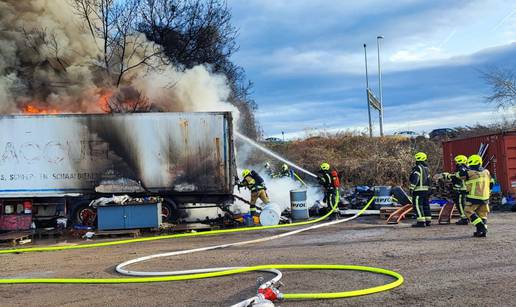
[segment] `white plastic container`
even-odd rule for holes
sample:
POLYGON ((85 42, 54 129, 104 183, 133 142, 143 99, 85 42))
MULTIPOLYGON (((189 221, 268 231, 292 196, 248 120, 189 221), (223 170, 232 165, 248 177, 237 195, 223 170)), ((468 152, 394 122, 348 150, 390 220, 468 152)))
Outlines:
POLYGON ((260 221, 261 225, 266 226, 271 226, 278 225, 280 221, 281 214, 283 210, 283 208, 279 205, 275 203, 270 203, 265 206, 260 214, 260 221))

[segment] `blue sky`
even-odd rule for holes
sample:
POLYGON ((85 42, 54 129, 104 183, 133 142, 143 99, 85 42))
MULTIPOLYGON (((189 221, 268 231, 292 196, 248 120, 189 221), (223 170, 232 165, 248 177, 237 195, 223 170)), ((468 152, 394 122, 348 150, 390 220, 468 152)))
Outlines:
MULTIPOLYGON (((387 133, 402 130, 428 131, 437 128, 498 121, 506 114, 485 103, 489 88, 482 79, 479 71, 495 67, 516 67, 516 2, 500 0, 446 1, 422 1, 408 0, 386 1, 373 0, 351 1, 257 0, 229 0, 234 23, 239 29, 240 50, 232 58, 245 69, 249 78, 255 84, 253 96, 259 107, 258 118, 266 136, 279 136, 283 130, 287 137, 303 136, 314 129, 330 131, 357 130, 365 131, 367 127, 363 43, 367 44, 371 88, 378 93, 376 36, 380 34, 385 37, 382 43, 383 92, 385 111, 385 129, 387 133)), ((376 112, 375 125, 378 134, 376 112)))

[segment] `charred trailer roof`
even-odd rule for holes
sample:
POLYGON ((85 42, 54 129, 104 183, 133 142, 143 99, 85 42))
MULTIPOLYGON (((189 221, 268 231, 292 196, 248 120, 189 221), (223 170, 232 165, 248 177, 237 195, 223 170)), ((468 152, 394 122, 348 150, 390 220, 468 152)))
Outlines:
POLYGON ((196 113, 145 113, 0 116, 0 197, 38 197, 68 194, 91 194, 97 192, 117 193, 117 188, 128 187, 134 192, 142 192, 174 194, 233 194, 233 177, 236 173, 235 158, 233 143, 233 128, 231 112, 200 112, 196 113))

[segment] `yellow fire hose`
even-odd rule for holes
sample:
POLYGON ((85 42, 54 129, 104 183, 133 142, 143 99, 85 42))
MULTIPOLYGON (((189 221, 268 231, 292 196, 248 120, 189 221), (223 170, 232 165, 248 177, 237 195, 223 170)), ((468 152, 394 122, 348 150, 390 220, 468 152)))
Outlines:
MULTIPOLYGON (((130 239, 105 242, 98 243, 82 244, 71 246, 59 246, 37 247, 26 248, 8 249, 0 250, 0 254, 18 253, 54 251, 76 249, 102 247, 125 244, 160 240, 180 238, 189 237, 193 237, 214 235, 243 232, 264 230, 269 229, 276 229, 299 226, 314 224, 324 220, 332 214, 337 208, 333 206, 332 210, 323 216, 316 219, 307 221, 269 226, 262 226, 242 228, 229 229, 215 230, 203 232, 182 233, 178 234, 166 235, 151 237, 130 239)), ((339 201, 339 196, 337 192, 336 205, 339 201)), ((362 209, 362 212, 369 207, 367 206, 362 209)))
POLYGON ((294 175, 297 180, 305 187, 307 187, 306 183, 299 177, 301 176, 298 176, 294 171, 293 173, 294 175))
MULTIPOLYGON (((395 278, 395 281, 379 286, 363 289, 339 292, 325 293, 287 293, 281 294, 281 299, 331 299, 342 298, 365 295, 389 290, 399 286, 404 282, 403 276, 396 272, 380 268, 350 265, 320 264, 274 264, 272 265, 261 265, 211 272, 180 275, 149 277, 107 278, 14 278, 4 278, 0 279, 0 284, 33 284, 37 283, 68 284, 100 284, 143 283, 189 280, 225 276, 249 272, 276 269, 299 270, 345 270, 362 271, 385 275, 395 278)), ((0 251, 1 254, 13 253, 38 252, 98 247, 166 239, 196 236, 211 235, 268 229, 273 229, 312 224, 323 220, 333 213, 337 208, 339 197, 338 192, 335 203, 332 209, 324 216, 314 220, 289 224, 238 229, 218 230, 206 232, 181 234, 170 235, 148 238, 142 238, 90 244, 85 244, 74 246, 59 246, 11 249, 0 251)), ((369 206, 375 198, 373 197, 353 218, 360 216, 369 206)))

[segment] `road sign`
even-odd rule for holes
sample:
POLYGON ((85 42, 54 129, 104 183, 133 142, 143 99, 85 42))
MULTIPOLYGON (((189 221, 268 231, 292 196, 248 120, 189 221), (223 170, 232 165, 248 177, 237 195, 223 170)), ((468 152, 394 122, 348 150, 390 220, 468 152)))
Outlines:
POLYGON ((378 99, 370 89, 367 90, 368 96, 368 100, 370 105, 374 108, 379 111, 381 110, 381 105, 378 99))

